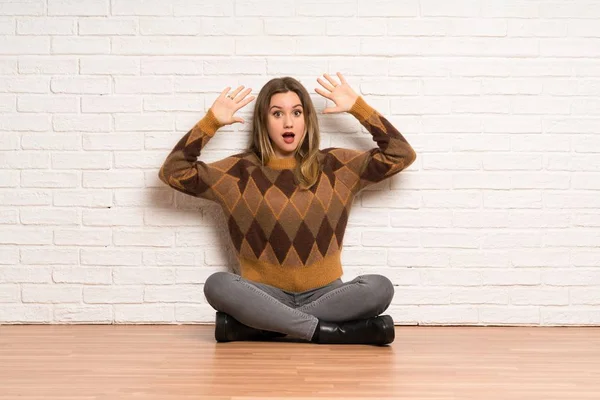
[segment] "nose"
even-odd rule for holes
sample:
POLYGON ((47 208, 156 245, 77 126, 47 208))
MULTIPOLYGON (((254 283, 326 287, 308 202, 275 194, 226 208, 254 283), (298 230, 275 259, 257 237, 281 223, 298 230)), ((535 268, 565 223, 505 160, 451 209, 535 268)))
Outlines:
POLYGON ((284 125, 286 128, 289 127, 291 128, 292 126, 292 117, 290 116, 286 116, 284 120, 284 125))

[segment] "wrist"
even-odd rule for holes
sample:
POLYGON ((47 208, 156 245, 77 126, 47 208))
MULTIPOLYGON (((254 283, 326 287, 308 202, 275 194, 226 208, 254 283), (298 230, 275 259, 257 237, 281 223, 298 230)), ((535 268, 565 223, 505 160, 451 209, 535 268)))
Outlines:
POLYGON ((211 109, 209 109, 205 116, 196 124, 201 130, 210 136, 214 136, 214 135, 219 128, 225 125, 225 124, 220 123, 216 117, 211 109))
POLYGON ((372 107, 368 105, 362 96, 358 96, 354 103, 348 112, 360 120, 366 120, 371 114, 375 112, 375 111, 372 107))

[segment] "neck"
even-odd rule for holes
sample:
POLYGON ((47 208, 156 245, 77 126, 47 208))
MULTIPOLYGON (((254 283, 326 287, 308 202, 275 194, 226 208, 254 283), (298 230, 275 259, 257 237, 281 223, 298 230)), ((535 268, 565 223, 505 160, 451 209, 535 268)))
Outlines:
POLYGON ((282 158, 275 156, 274 156, 267 162, 267 166, 273 169, 291 169, 295 167, 297 163, 295 157, 282 158))

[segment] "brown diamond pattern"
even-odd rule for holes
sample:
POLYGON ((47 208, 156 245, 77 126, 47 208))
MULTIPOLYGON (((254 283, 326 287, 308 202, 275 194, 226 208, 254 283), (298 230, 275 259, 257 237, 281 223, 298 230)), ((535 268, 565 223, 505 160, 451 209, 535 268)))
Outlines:
POLYGON ((353 172, 352 172, 348 167, 344 166, 343 167, 338 169, 335 173, 337 183, 338 182, 340 182, 347 186, 345 187, 351 188, 354 186, 357 180, 357 175, 353 172))
POLYGON ((299 227, 296 235, 293 241, 293 246, 297 251, 301 261, 304 264, 306 264, 312 248, 315 243, 314 236, 303 221, 302 221, 299 227))
POLYGON ((326 254, 334 232, 329 223, 328 218, 323 218, 319 231, 317 234, 317 243, 319 250, 324 257, 326 254))
POLYGON ((268 242, 265 248, 259 259, 260 261, 268 263, 268 264, 277 265, 279 262, 276 256, 272 247, 268 242))
MULTIPOLYGON (((336 272, 334 257, 340 252, 349 214, 355 194, 367 185, 380 181, 402 170, 414 160, 414 151, 403 136, 383 117, 362 101, 357 101, 358 106, 350 110, 371 133, 378 146, 366 151, 330 147, 319 151, 320 172, 316 184, 307 190, 299 187, 296 183, 293 170, 273 168, 263 165, 253 152, 245 152, 210 163, 195 160, 216 130, 210 119, 201 121, 179 141, 159 171, 159 177, 172 187, 185 193, 219 202, 226 214, 231 240, 240 257, 252 263, 254 277, 267 278, 266 264, 297 268, 318 265, 327 258, 329 266, 336 272)), ((293 275, 286 284, 292 287, 314 284, 321 277, 305 276, 301 285, 293 275)), ((288 279, 282 275, 278 279, 288 279)))
POLYGON ((254 215, 247 205, 245 201, 238 201, 231 213, 230 219, 233 219, 239 228, 240 231, 244 234, 248 231, 254 219, 254 215))
POLYGON ((347 212, 345 207, 344 207, 334 231, 338 242, 337 242, 339 247, 341 247, 348 219, 348 212, 347 212))
POLYGON ((330 211, 327 215, 327 217, 331 223, 331 227, 335 226, 343 209, 344 209, 344 203, 340 200, 338 196, 337 195, 332 198, 331 204, 330 211))
POLYGON ((259 206, 263 199, 262 198, 261 193, 257 186, 252 178, 250 178, 246 187, 246 189, 242 195, 243 200, 249 208, 254 215, 256 215, 259 206))
POLYGON ((295 185, 293 172, 290 170, 282 170, 278 177, 275 179, 274 185, 278 188, 289 198, 291 197, 294 192, 298 187, 295 185))
POLYGON ((240 163, 224 163, 221 167, 226 169, 229 165, 228 174, 215 185, 215 189, 229 197, 225 204, 230 210, 228 222, 230 234, 235 247, 243 257, 273 265, 296 267, 318 263, 325 257, 333 255, 340 250, 348 220, 348 215, 353 199, 353 194, 347 185, 355 185, 360 178, 343 161, 354 160, 358 163, 357 152, 336 154, 333 150, 330 155, 331 168, 326 169, 319 177, 315 186, 309 190, 301 189, 293 184, 292 170, 284 170, 279 174, 274 174, 271 170, 267 175, 259 168, 239 172, 240 163), (240 187, 241 179, 247 179, 246 183, 240 187), (237 194, 242 186, 244 191, 237 194))
POLYGON ((323 220, 325 218, 326 212, 322 205, 320 201, 315 198, 311 204, 311 207, 309 211, 306 215, 304 221, 306 225, 313 235, 316 237, 323 220))
POLYGON ((300 225, 302 221, 301 217, 294 206, 290 201, 285 207, 281 214, 280 213, 279 221, 285 232, 289 238, 294 238, 300 225))
POLYGON ((282 264, 282 266, 291 267, 300 265, 301 263, 299 256, 294 247, 291 247, 286 258, 285 259, 282 264))
POLYGON ((267 191, 265 196, 265 200, 270 207, 277 218, 279 218, 282 211, 286 205, 289 201, 286 195, 277 187, 273 186, 267 191))
POLYGON ((282 263, 286 256, 289 249, 292 244, 290 240, 281 225, 277 222, 269 238, 269 242, 272 246, 275 254, 279 262, 282 263))
POLYGON ((251 174, 252 179, 254 179, 254 183, 255 181, 257 187, 263 196, 272 185, 271 181, 269 181, 265 175, 260 169, 256 168, 251 174))
POLYGON ((311 249, 311 251, 309 256, 306 262, 306 265, 311 265, 322 261, 323 260, 323 256, 322 255, 318 249, 317 243, 314 243, 311 249))
POLYGON ((270 236, 273 229, 277 220, 277 219, 272 210, 267 204, 265 200, 262 200, 257 212, 255 219, 259 221, 264 233, 267 237, 270 236))
POLYGON ((250 246, 256 258, 258 258, 264 249, 266 245, 267 238, 264 233, 259 224, 255 219, 253 221, 248 231, 245 236, 246 240, 250 246))
POLYGON ((311 208, 312 202, 314 195, 311 191, 307 190, 298 190, 293 194, 291 198, 291 202, 296 208, 296 209, 300 214, 303 219, 306 215, 307 211, 311 208))
POLYGON ((214 190, 218 193, 226 207, 231 210, 240 197, 241 195, 238 188, 236 179, 228 175, 224 175, 221 180, 214 185, 214 190))
POLYGON ((334 189, 335 194, 342 204, 345 204, 349 202, 351 196, 351 192, 350 191, 346 186, 346 185, 339 181, 336 181, 335 186, 335 191, 334 189))
POLYGON ((228 219, 228 227, 230 234, 230 236, 235 248, 240 252, 242 244, 243 237, 244 239, 244 234, 239 227, 235 220, 234 216, 232 214, 228 219))
POLYGON ((243 254, 244 257, 249 259, 252 260, 257 260, 257 258, 254 252, 254 251, 246 239, 243 239, 241 245, 240 254, 243 254))
POLYGON ((322 205, 324 209, 328 209, 330 204, 331 199, 333 195, 333 190, 331 185, 329 179, 321 179, 317 185, 319 186, 316 191, 315 196, 322 205))
POLYGON ((335 254, 339 249, 337 245, 337 240, 335 237, 335 235, 332 235, 329 245, 326 252, 325 257, 327 257, 335 254))
POLYGON ((359 153, 341 153, 342 161, 337 158, 338 154, 333 153, 331 159, 331 167, 321 174, 315 186, 309 190, 302 190, 293 184, 293 176, 291 170, 284 170, 279 174, 265 174, 258 168, 240 173, 237 168, 241 163, 225 163, 220 167, 225 168, 229 167, 227 177, 219 181, 214 188, 233 198, 224 203, 230 211, 228 222, 230 234, 235 247, 244 257, 270 264, 294 267, 320 262, 325 257, 335 254, 341 247, 349 211, 354 196, 348 186, 356 183, 359 177, 342 162, 359 153), (240 180, 246 178, 247 182, 240 187, 240 180), (244 191, 237 195, 242 186, 244 191), (232 202, 237 198, 237 203, 232 202))

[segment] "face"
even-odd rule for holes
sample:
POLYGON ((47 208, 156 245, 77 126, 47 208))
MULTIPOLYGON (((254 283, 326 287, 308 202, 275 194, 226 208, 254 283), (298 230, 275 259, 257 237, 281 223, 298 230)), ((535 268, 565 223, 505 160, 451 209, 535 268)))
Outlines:
POLYGON ((270 102, 267 119, 267 123, 268 133, 277 158, 282 158, 293 157, 293 153, 304 137, 305 129, 304 110, 299 97, 294 91, 289 91, 285 93, 278 93, 272 96, 270 102))

